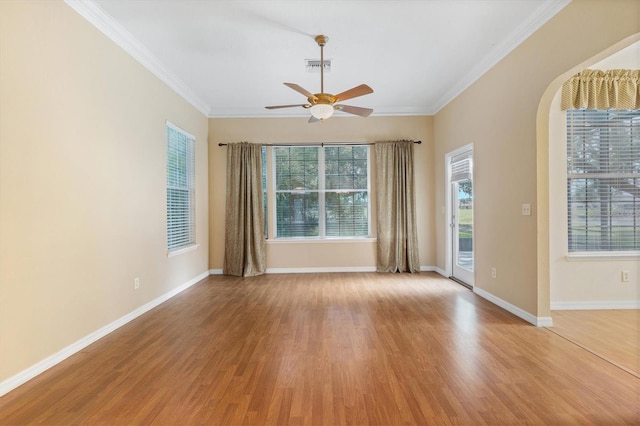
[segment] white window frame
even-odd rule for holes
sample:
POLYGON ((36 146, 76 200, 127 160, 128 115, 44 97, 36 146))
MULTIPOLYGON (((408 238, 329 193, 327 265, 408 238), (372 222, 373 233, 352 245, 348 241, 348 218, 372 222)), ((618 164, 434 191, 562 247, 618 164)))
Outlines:
POLYGON ((195 160, 196 138, 191 134, 167 120, 166 125, 166 151, 167 157, 165 166, 166 168, 166 219, 167 253, 168 257, 174 256, 194 250, 198 247, 196 240, 196 231, 195 170, 195 160), (186 138, 185 163, 186 161, 186 176, 185 185, 181 186, 173 186, 169 185, 169 154, 171 147, 172 141, 170 137, 170 131, 174 131, 180 134, 186 138), (171 211, 170 204, 171 202, 170 191, 184 191, 187 195, 187 207, 186 224, 186 233, 176 235, 172 235, 171 229, 172 223, 175 219, 171 217, 171 211))
MULTIPOLYGON (((604 178, 626 179, 624 178, 640 179, 640 173, 620 173, 619 169, 611 170, 607 173, 597 173, 579 172, 571 169, 573 154, 573 145, 569 134, 571 130, 571 110, 568 110, 566 116, 566 145, 565 149, 567 154, 565 163, 566 169, 566 179, 565 183, 567 188, 566 195, 567 217, 566 215, 567 231, 566 235, 567 241, 567 260, 602 260, 614 258, 619 259, 631 259, 640 257, 640 251, 636 250, 579 250, 573 249, 569 243, 571 236, 571 222, 572 210, 571 206, 573 201, 571 190, 573 180, 584 180, 604 178)), ((635 225, 636 228, 640 227, 640 217, 635 225)), ((593 202, 600 202, 595 200, 593 202)))
POLYGON ((364 143, 353 143, 349 146, 363 146, 367 148, 367 226, 368 232, 366 236, 326 236, 325 201, 324 195, 328 192, 334 192, 334 190, 325 191, 325 149, 332 147, 339 146, 342 144, 333 144, 315 145, 303 144, 287 145, 287 147, 314 148, 318 148, 319 152, 318 157, 318 176, 319 180, 317 193, 319 194, 318 205, 319 236, 295 237, 281 237, 277 235, 277 206, 276 199, 278 191, 276 189, 276 171, 275 149, 277 145, 268 147, 266 157, 268 173, 267 194, 267 199, 265 203, 267 206, 268 238, 271 242, 298 241, 315 241, 319 242, 326 241, 358 241, 374 239, 372 235, 372 224, 371 219, 372 203, 371 178, 371 157, 372 153, 370 144, 364 143))

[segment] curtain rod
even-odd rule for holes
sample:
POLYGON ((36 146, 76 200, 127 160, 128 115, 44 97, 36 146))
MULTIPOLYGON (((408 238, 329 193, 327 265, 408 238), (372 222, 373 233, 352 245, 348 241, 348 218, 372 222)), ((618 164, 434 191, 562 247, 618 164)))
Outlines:
MULTIPOLYGON (((291 146, 328 146, 335 145, 354 146, 371 145, 375 145, 375 143, 367 143, 345 142, 324 142, 320 143, 300 143, 292 144, 294 143, 286 144, 272 144, 268 143, 260 144, 257 145, 266 146, 284 147, 291 146)), ((227 143, 219 143, 218 146, 227 146, 227 143)), ((412 141, 416 144, 421 144, 423 141, 412 141)))

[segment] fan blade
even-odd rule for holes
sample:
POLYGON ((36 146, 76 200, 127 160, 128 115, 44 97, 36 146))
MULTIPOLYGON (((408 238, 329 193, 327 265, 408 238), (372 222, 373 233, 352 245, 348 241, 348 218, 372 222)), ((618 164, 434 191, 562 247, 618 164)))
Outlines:
POLYGON ((320 122, 320 120, 313 116, 311 116, 308 122, 309 123, 313 123, 320 122))
POLYGON ((307 97, 307 98, 315 100, 317 99, 316 96, 300 86, 296 84, 292 83, 283 83, 283 84, 300 93, 307 97))
POLYGON ((267 106, 264 108, 269 109, 277 109, 281 108, 300 107, 307 108, 310 106, 307 104, 293 104, 291 105, 285 105, 267 106))
POLYGON ((337 110, 356 115, 363 117, 368 117, 373 111, 373 109, 353 106, 347 105, 336 105, 335 107, 337 110))
POLYGON ((336 102, 345 100, 361 96, 368 94, 373 93, 373 89, 366 84, 362 84, 339 94, 335 96, 336 102))

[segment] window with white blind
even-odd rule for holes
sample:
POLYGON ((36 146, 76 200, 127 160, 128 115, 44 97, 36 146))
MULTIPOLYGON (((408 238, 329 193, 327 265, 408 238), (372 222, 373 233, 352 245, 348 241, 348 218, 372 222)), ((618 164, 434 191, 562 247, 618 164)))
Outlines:
POLYGON ((169 252, 176 251, 195 244, 195 138, 171 123, 167 123, 167 163, 166 167, 167 177, 167 243, 169 252))
POLYGON ((346 146, 325 146, 273 147, 273 153, 275 208, 275 224, 274 237, 279 238, 349 238, 370 236, 369 177, 369 146, 346 146))
POLYGON ((640 252, 640 110, 629 111, 611 110, 567 110, 567 164, 568 168, 567 183, 568 205, 568 244, 569 252, 599 252, 603 253, 622 252, 640 252))

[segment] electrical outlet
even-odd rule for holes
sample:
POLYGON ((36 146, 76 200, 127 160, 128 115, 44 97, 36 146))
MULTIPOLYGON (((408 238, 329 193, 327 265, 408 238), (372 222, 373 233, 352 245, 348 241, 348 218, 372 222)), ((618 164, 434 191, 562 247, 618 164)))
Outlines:
POLYGON ((525 216, 530 216, 531 214, 531 205, 529 204, 522 204, 522 215, 525 216))
POLYGON ((134 289, 139 289, 140 284, 140 280, 137 276, 134 280, 134 289))
POLYGON ((492 267, 491 270, 491 276, 492 278, 496 278, 497 276, 497 272, 495 267, 492 267))
POLYGON ((621 281, 624 282, 629 282, 630 277, 629 276, 629 271, 625 270, 622 270, 621 273, 621 281))

